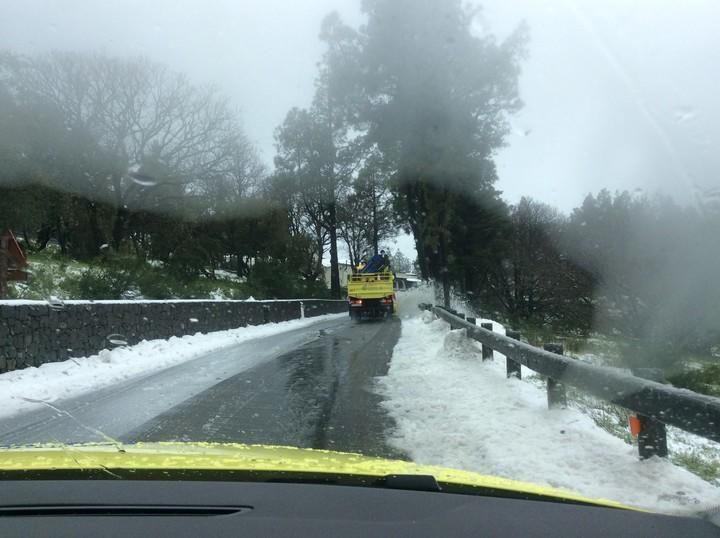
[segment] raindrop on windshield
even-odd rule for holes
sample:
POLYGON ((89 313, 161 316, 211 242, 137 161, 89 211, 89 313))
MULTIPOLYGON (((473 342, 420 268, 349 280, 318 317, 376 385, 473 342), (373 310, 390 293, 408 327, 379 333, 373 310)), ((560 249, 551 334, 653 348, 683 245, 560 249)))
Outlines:
POLYGON ((687 106, 679 107, 674 111, 674 116, 677 122, 680 123, 686 122, 692 120, 696 117, 697 113, 695 109, 687 106))
POLYGON ((129 175, 133 182, 141 186, 148 187, 157 185, 158 182, 152 177, 147 175, 136 172, 131 172, 129 175))
POLYGON ((119 334, 111 334, 106 337, 107 342, 114 346, 124 346, 128 345, 126 339, 123 335, 119 334))

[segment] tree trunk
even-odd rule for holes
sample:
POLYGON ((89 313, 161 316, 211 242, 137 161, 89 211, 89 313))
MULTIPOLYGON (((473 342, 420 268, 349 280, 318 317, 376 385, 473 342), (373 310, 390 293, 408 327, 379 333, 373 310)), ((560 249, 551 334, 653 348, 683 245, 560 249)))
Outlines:
POLYGON ((124 237, 127 218, 127 210, 124 205, 121 187, 121 178, 116 174, 112 174, 112 183, 115 194, 115 215, 112 230, 112 239, 113 247, 116 252, 119 251, 120 245, 124 237))
POLYGON ((446 241, 445 234, 442 233, 440 241, 440 261, 441 265, 439 269, 443 288, 443 300, 445 308, 450 308, 450 290, 449 269, 447 266, 446 241))
POLYGON ((131 236, 136 256, 139 259, 146 259, 145 252, 145 241, 144 234, 140 232, 136 233, 131 236))
POLYGON ((317 257, 316 272, 318 276, 324 278, 323 258, 324 254, 324 241, 322 235, 322 230, 318 227, 316 238, 317 257))
POLYGON ((340 288, 339 265, 338 259, 337 236, 336 206, 333 202, 329 207, 329 221, 330 247, 331 283, 331 297, 340 299, 340 288))
POLYGON ((0 299, 5 299, 8 295, 8 278, 9 256, 9 242, 6 236, 0 234, 0 299))
POLYGON ((25 241, 25 248, 29 251, 34 251, 34 246, 30 239, 28 232, 26 227, 23 227, 22 233, 24 241, 25 241))
POLYGON ((349 253, 350 263, 353 268, 357 266, 359 262, 359 255, 354 248, 351 241, 346 239, 345 243, 349 253))
POLYGON ((68 251, 68 240, 64 223, 62 218, 60 216, 57 220, 57 226, 56 224, 57 232, 57 240, 63 255, 67 255, 68 251))
POLYGON ((241 253, 237 251, 235 253, 235 259, 236 273, 238 277, 245 276, 244 273, 244 266, 241 253))
POLYGON ((96 257, 100 251, 100 245, 103 244, 102 234, 100 230, 98 218, 97 207, 94 202, 89 202, 88 205, 89 218, 90 234, 91 245, 89 254, 96 257))
POLYGON ((410 182, 407 182, 403 194, 406 202, 410 226, 415 242, 416 249, 418 256, 417 260, 422 280, 426 280, 430 278, 429 260, 427 255, 425 238, 423 233, 425 224, 423 215, 417 210, 415 197, 417 189, 412 186, 410 182))
POLYGON ((37 234, 37 246, 36 250, 40 251, 44 250, 52 237, 53 231, 53 227, 48 224, 43 224, 37 234))
POLYGON ((371 185, 372 197, 372 211, 373 233, 373 246, 374 254, 377 255, 379 251, 378 229, 377 216, 377 199, 376 194, 375 175, 374 171, 371 175, 372 179, 371 185))
POLYGON ((125 236, 128 212, 125 208, 119 207, 116 211, 115 218, 113 224, 112 237, 113 247, 116 252, 119 251, 122 241, 125 236))
POLYGON ((467 292, 475 293, 476 289, 475 276, 475 271, 473 267, 468 264, 465 269, 465 276, 464 280, 465 290, 467 292))

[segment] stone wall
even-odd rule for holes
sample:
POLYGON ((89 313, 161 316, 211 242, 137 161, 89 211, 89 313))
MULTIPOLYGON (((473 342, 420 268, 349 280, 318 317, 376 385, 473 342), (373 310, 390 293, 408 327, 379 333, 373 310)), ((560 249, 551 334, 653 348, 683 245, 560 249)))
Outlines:
POLYGON ((306 317, 335 313, 347 312, 347 303, 342 301, 314 300, 294 301, 259 301, 255 302, 233 301, 72 301, 58 304, 52 304, 40 301, 9 301, 0 303, 0 372, 90 355, 123 342, 132 345, 142 340, 161 339, 189 334, 201 333, 301 318, 301 308, 306 317))

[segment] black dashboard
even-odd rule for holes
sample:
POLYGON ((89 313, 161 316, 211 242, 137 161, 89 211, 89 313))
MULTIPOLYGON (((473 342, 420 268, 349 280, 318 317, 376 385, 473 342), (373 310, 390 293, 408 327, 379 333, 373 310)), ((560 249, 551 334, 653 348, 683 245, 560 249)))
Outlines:
POLYGON ((497 536, 508 537, 561 536, 606 537, 629 536, 676 537, 719 537, 720 529, 705 519, 652 514, 627 510, 557 502, 411 490, 279 482, 97 480, 4 480, 0 489, 0 536, 174 536, 294 536, 497 536))

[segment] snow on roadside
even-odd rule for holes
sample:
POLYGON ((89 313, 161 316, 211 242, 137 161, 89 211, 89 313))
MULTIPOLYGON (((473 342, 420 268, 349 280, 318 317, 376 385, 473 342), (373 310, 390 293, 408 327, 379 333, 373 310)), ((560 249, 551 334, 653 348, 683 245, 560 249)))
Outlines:
POLYGON ((416 463, 441 465, 571 490, 590 497, 610 499, 630 505, 668 513, 696 511, 720 504, 720 490, 684 469, 658 458, 640 462, 635 448, 597 427, 589 416, 573 408, 548 410, 545 392, 535 384, 515 379, 506 379, 504 359, 482 363, 479 343, 464 337, 464 330, 450 331, 448 324, 425 312, 421 317, 403 321, 401 337, 394 351, 387 376, 378 379, 378 388, 385 398, 384 405, 396 422, 397 428, 391 444, 408 454, 416 463))
POLYGON ((44 402, 51 403, 61 399, 72 397, 121 382, 140 375, 158 371, 198 357, 209 352, 257 338, 261 338, 309 326, 318 322, 347 317, 347 313, 322 316, 214 332, 206 334, 200 333, 167 339, 143 341, 135 345, 100 351, 95 355, 42 365, 0 374, 0 418, 41 407, 44 402))
POLYGON ((398 291, 396 295, 398 302, 398 309, 397 314, 402 319, 409 319, 417 316, 418 312, 418 308, 421 303, 433 303, 435 296, 434 288, 430 285, 422 284, 418 286, 405 291, 398 291))

